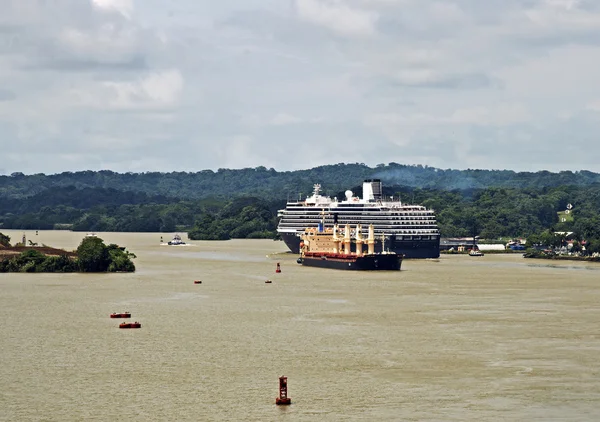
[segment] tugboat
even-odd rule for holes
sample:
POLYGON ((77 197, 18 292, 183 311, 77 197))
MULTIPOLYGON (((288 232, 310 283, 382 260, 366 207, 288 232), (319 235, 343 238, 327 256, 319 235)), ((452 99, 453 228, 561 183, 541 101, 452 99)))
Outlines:
POLYGON ((343 237, 338 236, 339 230, 336 215, 334 215, 334 225, 333 229, 324 230, 322 222, 317 228, 307 228, 301 238, 301 255, 296 262, 305 266, 349 270, 400 270, 403 255, 385 251, 385 244, 383 243, 384 252, 374 253, 375 246, 374 225, 369 225, 368 238, 363 239, 360 224, 356 226, 353 238, 351 234, 350 225, 346 223, 343 237), (363 248, 364 244, 368 245, 366 253, 363 248))
POLYGON ((123 312, 121 313, 112 313, 110 316, 110 318, 131 318, 131 313, 129 312, 123 312))
POLYGON ((120 330, 121 329, 124 329, 141 328, 141 323, 137 322, 124 322, 119 325, 120 330))
POLYGON ((181 245, 185 245, 186 244, 181 238, 178 234, 175 234, 172 240, 168 242, 168 245, 173 246, 181 245))

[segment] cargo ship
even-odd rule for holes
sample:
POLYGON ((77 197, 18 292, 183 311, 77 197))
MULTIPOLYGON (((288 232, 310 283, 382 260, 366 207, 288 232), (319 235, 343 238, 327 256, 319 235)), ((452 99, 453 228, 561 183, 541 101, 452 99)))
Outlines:
MULTIPOLYGON (((346 224, 343 230, 340 230, 336 221, 332 229, 324 229, 323 223, 319 223, 318 228, 306 228, 301 238, 301 255, 298 259, 298 263, 304 266, 346 270, 400 270, 403 256, 389 251, 375 252, 375 237, 373 224, 369 226, 367 239, 363 238, 360 224, 352 232, 350 225, 346 224), (366 245, 368 251, 364 250, 366 245)), ((381 240, 385 249, 385 239, 381 240)))
POLYGON ((366 228, 373 224, 376 239, 375 252, 382 252, 384 243, 387 249, 407 258, 438 258, 440 254, 440 235, 434 211, 420 205, 405 204, 398 199, 383 197, 381 179, 370 179, 363 182, 362 197, 358 197, 350 190, 345 191, 345 200, 321 195, 321 184, 313 185, 313 194, 304 200, 288 201, 285 209, 278 211, 279 221, 277 231, 292 253, 300 253, 300 241, 306 227, 315 227, 324 218, 325 228, 332 228, 335 214, 341 226, 348 224, 362 227, 362 236, 366 235, 366 228))

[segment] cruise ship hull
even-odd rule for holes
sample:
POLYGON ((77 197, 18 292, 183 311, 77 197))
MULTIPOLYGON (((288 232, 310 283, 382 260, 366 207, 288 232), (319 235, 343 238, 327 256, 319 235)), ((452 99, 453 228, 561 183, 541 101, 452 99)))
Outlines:
POLYGON ((353 256, 344 256, 332 254, 317 254, 314 256, 306 256, 299 258, 299 262, 304 266, 342 270, 377 271, 396 271, 400 270, 402 260, 402 256, 395 254, 381 254, 367 255, 359 257, 353 256))
MULTIPOLYGON (((440 240, 438 236, 436 239, 424 240, 398 240, 393 238, 386 241, 385 249, 403 256, 409 259, 422 258, 439 258, 440 254, 440 248, 439 250, 440 240)), ((296 254, 300 253, 300 237, 292 233, 281 233, 282 239, 291 251, 296 254)), ((379 240, 375 245, 375 252, 381 252, 381 243, 379 240)))

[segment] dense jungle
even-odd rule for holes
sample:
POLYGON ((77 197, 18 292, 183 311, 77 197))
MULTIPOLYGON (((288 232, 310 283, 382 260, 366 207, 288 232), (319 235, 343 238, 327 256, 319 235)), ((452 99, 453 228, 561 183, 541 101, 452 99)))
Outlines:
POLYGON ((518 237, 538 238, 544 234, 559 231, 574 231, 577 239, 586 240, 592 244, 600 238, 600 174, 587 171, 539 172, 516 172, 508 170, 444 170, 425 166, 390 163, 370 167, 362 163, 345 164, 341 163, 304 170, 281 172, 263 167, 239 169, 204 170, 199 172, 145 173, 117 173, 110 171, 67 172, 53 175, 15 173, 0 177, 0 229, 62 229, 78 231, 167 232, 186 231, 192 240, 224 240, 232 238, 276 238, 277 210, 283 208, 288 199, 304 198, 310 194, 314 183, 321 183, 324 194, 342 198, 345 190, 350 189, 357 195, 362 195, 362 180, 370 178, 382 179, 384 195, 398 197, 404 202, 422 204, 436 211, 439 226, 443 237, 470 236, 474 234, 486 239, 502 239, 518 237), (569 203, 573 207, 565 215, 569 203))

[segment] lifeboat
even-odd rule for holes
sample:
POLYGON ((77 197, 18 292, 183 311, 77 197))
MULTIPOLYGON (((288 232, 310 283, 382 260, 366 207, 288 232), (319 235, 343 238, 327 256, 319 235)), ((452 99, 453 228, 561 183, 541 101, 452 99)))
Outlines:
POLYGON ((123 312, 121 313, 112 313, 110 316, 110 318, 131 318, 131 313, 129 312, 123 312))
POLYGON ((194 284, 202 284, 202 281, 200 280, 196 280, 195 279, 194 284))
POLYGON ((124 322, 119 325, 119 328, 123 329, 134 328, 141 328, 141 323, 137 322, 124 322))

